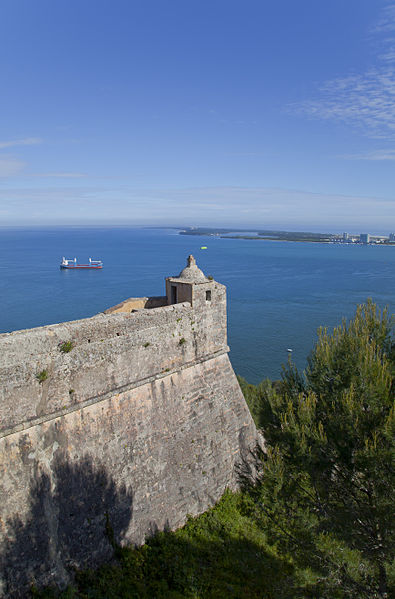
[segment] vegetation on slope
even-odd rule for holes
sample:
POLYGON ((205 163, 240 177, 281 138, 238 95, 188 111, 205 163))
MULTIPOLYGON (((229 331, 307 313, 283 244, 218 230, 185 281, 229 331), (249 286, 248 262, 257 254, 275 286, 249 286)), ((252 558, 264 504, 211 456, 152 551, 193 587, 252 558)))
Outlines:
MULTIPOLYGON (((297 583, 294 568, 288 560, 278 556, 274 548, 267 545, 265 534, 257 521, 245 513, 247 497, 227 492, 214 508, 197 518, 191 518, 183 528, 175 532, 159 533, 138 549, 124 548, 116 550, 117 561, 98 570, 77 573, 76 585, 60 594, 61 599, 116 598, 140 599, 167 598, 216 599, 233 597, 259 599, 263 597, 270 599, 289 599, 300 596, 294 592, 297 583)), ((60 596, 54 591, 34 592, 35 597, 47 598, 60 596)))
POLYGON ((248 488, 255 505, 253 513, 261 522, 270 542, 275 543, 281 555, 292 557, 296 565, 309 566, 317 578, 317 597, 333 597, 386 598, 395 592, 394 579, 394 503, 395 489, 394 466, 394 379, 395 361, 391 322, 386 313, 381 314, 372 302, 359 307, 353 321, 348 326, 345 322, 330 335, 324 330, 319 331, 319 339, 303 377, 290 363, 284 371, 282 384, 276 388, 267 381, 254 390, 249 385, 243 385, 255 416, 264 429, 267 451, 261 457, 264 467, 258 483, 248 488))
MULTIPOLYGON (((389 599, 395 595, 394 540, 394 396, 395 352, 391 321, 369 302, 359 308, 353 321, 337 328, 331 336, 323 329, 306 371, 302 376, 291 363, 285 368, 282 382, 264 381, 256 387, 241 380, 242 388, 257 425, 263 429, 266 441, 266 451, 257 455, 263 466, 259 479, 253 486, 248 480, 242 493, 234 494, 227 492, 216 507, 199 517, 190 520, 182 530, 158 534, 139 549, 116 549, 116 561, 95 572, 81 572, 77 574, 75 587, 67 589, 60 596, 66 598, 168 598, 218 599, 226 597, 272 599, 389 599)), ((36 597, 55 597, 57 592, 34 593, 36 597)))

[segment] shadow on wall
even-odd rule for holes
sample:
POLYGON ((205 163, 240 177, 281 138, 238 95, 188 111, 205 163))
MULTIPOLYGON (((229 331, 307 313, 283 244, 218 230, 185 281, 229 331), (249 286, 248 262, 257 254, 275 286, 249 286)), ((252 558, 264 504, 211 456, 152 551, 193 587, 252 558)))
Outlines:
POLYGON ((62 587, 70 581, 74 568, 94 567, 113 557, 114 545, 120 542, 131 520, 133 507, 133 492, 124 486, 118 487, 102 466, 96 466, 89 456, 76 463, 71 463, 59 459, 52 471, 52 479, 36 465, 35 479, 31 486, 29 494, 30 510, 26 522, 22 522, 18 517, 8 520, 9 542, 4 553, 0 558, 1 569, 4 579, 2 591, 6 597, 25 597, 29 586, 57 585, 62 587))

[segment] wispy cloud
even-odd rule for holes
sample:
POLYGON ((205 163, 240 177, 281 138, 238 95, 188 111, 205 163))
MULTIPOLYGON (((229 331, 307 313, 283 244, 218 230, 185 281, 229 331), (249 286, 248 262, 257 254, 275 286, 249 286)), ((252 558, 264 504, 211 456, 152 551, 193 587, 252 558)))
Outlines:
POLYGON ((384 149, 382 150, 375 150, 371 152, 356 154, 342 155, 341 158, 352 160, 380 161, 395 161, 395 150, 389 149, 384 149))
POLYGON ((373 35, 380 36, 376 58, 378 62, 377 66, 368 69, 364 72, 350 75, 325 82, 318 90, 317 98, 293 106, 293 110, 315 118, 338 121, 357 128, 372 138, 378 138, 395 141, 395 37, 386 34, 395 31, 395 4, 391 3, 385 7, 378 22, 372 30, 373 35))
POLYGON ((84 178, 88 177, 88 175, 84 173, 72 172, 48 172, 46 173, 35 173, 27 176, 30 176, 28 177, 49 178, 84 178))
POLYGON ((9 224, 47 223, 80 224, 140 224, 241 226, 264 228, 284 228, 290 230, 328 230, 337 229, 340 222, 343 229, 353 231, 386 232, 389 222, 395 218, 395 201, 374 197, 352 196, 314 193, 305 191, 275 188, 222 187, 139 189, 127 186, 122 188, 79 186, 0 189, 0 209, 3 213, 3 222, 9 224))
POLYGON ((376 24, 372 28, 372 33, 384 33, 394 31, 395 33, 395 4, 390 3, 381 10, 381 14, 376 24))
POLYGON ((379 59, 388 63, 395 63, 395 37, 393 40, 394 44, 390 47, 383 53, 378 56, 379 59))
POLYGON ((298 107, 298 111, 320 119, 335 120, 360 128, 371 137, 391 140, 395 140, 395 69, 387 68, 374 68, 361 75, 355 75, 330 81, 324 84, 320 89, 321 95, 320 99, 305 102, 298 107))
POLYGON ((380 41, 378 44, 379 52, 378 58, 382 61, 388 64, 395 64, 395 4, 391 3, 382 9, 381 16, 371 31, 372 35, 378 37, 380 41))
POLYGON ((0 177, 4 178, 5 177, 11 177, 16 175, 23 171, 25 164, 24 162, 18 159, 11 156, 3 155, 0 158, 0 177))
POLYGON ((43 140, 41 138, 31 137, 27 137, 29 138, 17 139, 19 140, 0 141, 0 149, 1 149, 18 146, 25 146, 36 145, 41 144, 43 140))

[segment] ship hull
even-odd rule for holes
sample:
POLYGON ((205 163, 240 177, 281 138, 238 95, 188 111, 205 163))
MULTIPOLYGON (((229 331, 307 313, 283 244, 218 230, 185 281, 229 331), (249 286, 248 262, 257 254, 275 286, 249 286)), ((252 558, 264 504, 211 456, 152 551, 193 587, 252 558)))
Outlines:
POLYGON ((60 269, 67 269, 71 270, 82 269, 102 269, 102 265, 62 265, 61 264, 60 269))

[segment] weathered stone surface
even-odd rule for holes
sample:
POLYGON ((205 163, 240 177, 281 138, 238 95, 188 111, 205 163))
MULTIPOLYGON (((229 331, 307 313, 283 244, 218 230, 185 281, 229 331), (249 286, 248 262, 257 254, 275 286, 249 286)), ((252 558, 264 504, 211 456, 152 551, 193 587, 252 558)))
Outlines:
POLYGON ((125 300, 119 304, 104 311, 105 314, 111 314, 120 312, 127 313, 144 308, 154 308, 163 306, 167 304, 167 296, 157 296, 155 297, 129 298, 125 300))
POLYGON ((227 487, 237 488, 237 466, 256 444, 256 431, 227 355, 225 287, 213 281, 190 283, 190 302, 140 310, 131 314, 115 313, 0 336, 1 415, 0 436, 0 538, 1 590, 4 596, 24 596, 28 584, 66 584, 73 568, 97 564, 111 557, 113 551, 107 530, 113 529, 116 542, 140 544, 154 531, 167 527, 174 529, 184 524, 187 514, 200 514, 218 500, 227 487), (72 341, 71 352, 62 351, 64 341, 72 341), (47 371, 47 378, 40 383, 37 374, 47 371))

